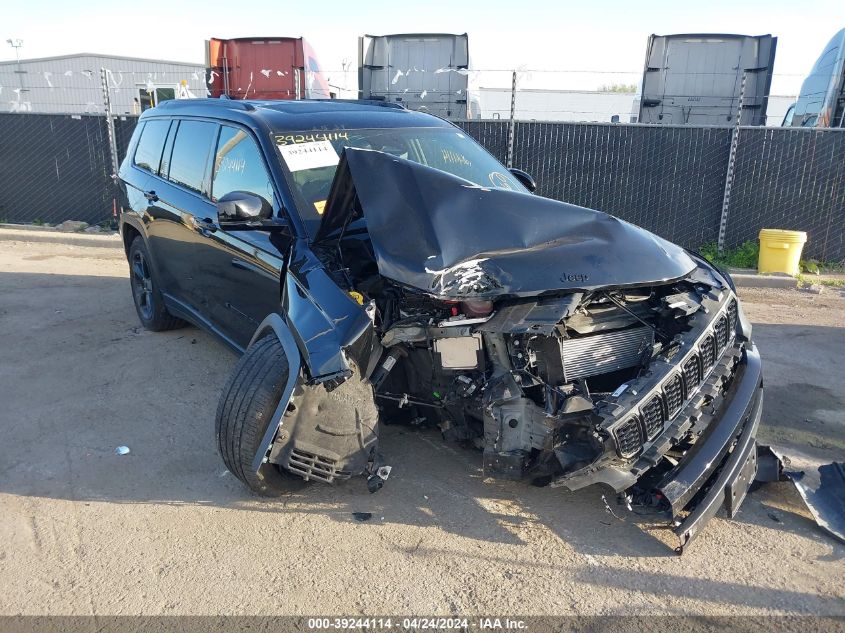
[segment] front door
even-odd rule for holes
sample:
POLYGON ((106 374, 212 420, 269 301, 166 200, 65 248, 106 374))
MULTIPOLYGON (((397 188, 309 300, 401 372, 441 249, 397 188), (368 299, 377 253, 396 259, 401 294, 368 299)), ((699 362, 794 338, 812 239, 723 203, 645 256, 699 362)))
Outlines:
MULTIPOLYGON (((260 322, 269 314, 280 310, 280 277, 284 256, 290 245, 290 238, 280 233, 257 230, 234 231, 219 227, 207 236, 207 258, 195 260, 194 276, 203 279, 202 286, 209 302, 212 319, 240 348, 247 345, 260 322)), ((261 197, 272 205, 277 216, 282 213, 262 152, 248 129, 222 124, 214 152, 211 182, 211 201, 215 201, 234 191, 246 192, 261 197)))

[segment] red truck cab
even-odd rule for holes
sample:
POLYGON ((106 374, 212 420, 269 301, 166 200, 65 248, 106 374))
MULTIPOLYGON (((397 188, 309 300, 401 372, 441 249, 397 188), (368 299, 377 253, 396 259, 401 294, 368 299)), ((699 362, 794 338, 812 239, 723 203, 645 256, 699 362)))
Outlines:
POLYGON ((314 50, 304 38, 278 37, 247 37, 231 39, 212 38, 206 41, 206 65, 209 78, 209 93, 215 98, 226 95, 234 99, 280 99, 284 100, 334 98, 314 50))

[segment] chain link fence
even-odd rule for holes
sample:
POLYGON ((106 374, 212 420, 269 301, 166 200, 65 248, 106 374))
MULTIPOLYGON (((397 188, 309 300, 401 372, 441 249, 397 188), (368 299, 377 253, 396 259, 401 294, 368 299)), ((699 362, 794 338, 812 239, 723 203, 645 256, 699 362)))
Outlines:
MULTIPOLYGON (((845 130, 739 127, 729 204, 723 208, 733 128, 575 123, 515 122, 512 166, 530 172, 537 181, 540 195, 608 212, 692 249, 718 240, 721 218, 726 217, 725 247, 731 247, 756 238, 761 227, 805 230, 809 235, 804 256, 832 262, 845 261, 845 130)), ((465 121, 457 123, 504 163, 508 155, 509 121, 465 121)))
POLYGON ((105 117, 94 115, 21 114, 0 114, 0 221, 11 222, 57 224, 67 219, 80 220, 93 224, 113 221, 113 202, 116 193, 111 175, 112 167, 105 117))
MULTIPOLYGON (((805 256, 832 262, 845 261, 845 130, 809 130, 794 128, 737 128, 622 124, 481 120, 455 122, 500 160, 527 171, 537 179, 540 195, 606 211, 692 249, 718 239, 721 220, 725 219, 725 247, 756 239, 760 228, 782 228, 808 231, 805 256), (733 133, 738 134, 728 205, 723 207, 733 133)), ((20 112, 0 114, 0 221, 59 223, 70 218, 94 224, 114 222, 117 193, 112 176, 112 150, 119 165, 138 119, 135 115, 113 114, 115 149, 110 146, 107 116, 91 114, 41 114, 20 112)))
POLYGON ((809 239, 804 251, 805 255, 822 261, 839 262, 845 260, 845 130, 811 130, 791 128, 741 128, 738 136, 736 162, 726 228, 728 243, 735 244, 757 239, 760 228, 777 228, 806 231, 809 239))

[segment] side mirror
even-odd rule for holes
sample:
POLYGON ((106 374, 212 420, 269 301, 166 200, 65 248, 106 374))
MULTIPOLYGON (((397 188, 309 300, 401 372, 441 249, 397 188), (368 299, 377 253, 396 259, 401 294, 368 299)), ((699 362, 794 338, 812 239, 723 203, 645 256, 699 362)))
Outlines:
POLYGON ((536 192, 537 184, 533 177, 525 171, 515 168, 510 168, 509 170, 512 175, 532 193, 536 192))
POLYGON ((233 191, 220 198, 217 202, 218 221, 221 225, 227 223, 235 223, 258 222, 272 218, 272 207, 268 201, 261 197, 253 194, 241 191, 233 191))

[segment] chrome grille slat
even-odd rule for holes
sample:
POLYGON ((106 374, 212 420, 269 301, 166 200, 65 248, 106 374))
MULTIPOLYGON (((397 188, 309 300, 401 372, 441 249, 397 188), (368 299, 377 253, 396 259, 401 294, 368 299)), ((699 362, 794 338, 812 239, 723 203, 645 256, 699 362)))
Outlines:
POLYGON ((676 374, 664 382, 662 391, 665 399, 669 418, 673 417, 679 412, 684 400, 684 397, 681 377, 676 374))
POLYGON ((616 438, 619 452, 623 457, 629 457, 637 453, 640 449, 643 443, 640 431, 640 425, 637 416, 632 416, 616 428, 614 433, 616 438))
POLYGON ((684 383, 686 396, 689 397, 694 389, 699 386, 701 379, 701 369, 699 363, 699 358, 697 354, 693 353, 689 359, 687 359, 683 366, 684 383))
POLYGON ((726 316, 721 316, 716 320, 713 331, 718 350, 721 351, 726 347, 728 340, 728 321, 726 316))
POLYGON ((727 310, 728 320, 730 328, 730 332, 735 332, 737 324, 738 316, 738 305, 736 299, 732 299, 729 305, 727 310))
POLYGON ((653 396, 645 406, 641 407, 640 412, 642 416, 643 423, 646 435, 649 440, 652 439, 663 429, 665 420, 664 417, 663 404, 660 396, 653 396))
POLYGON ((714 336, 708 334, 702 341, 700 345, 700 350, 702 361, 702 365, 705 371, 711 368, 715 363, 715 357, 716 353, 714 336))

